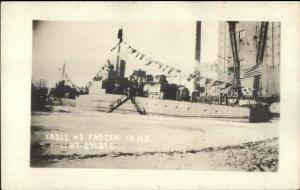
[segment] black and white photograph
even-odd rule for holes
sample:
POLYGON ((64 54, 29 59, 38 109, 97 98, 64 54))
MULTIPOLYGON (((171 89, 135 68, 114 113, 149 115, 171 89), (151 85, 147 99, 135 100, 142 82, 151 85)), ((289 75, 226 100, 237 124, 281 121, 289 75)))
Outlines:
POLYGON ((300 116, 300 35, 300 2, 234 2, 226 1, 186 2, 180 1, 166 2, 76 1, 31 2, 3 1, 1 5, 1 189, 21 190, 80 189, 158 189, 296 189, 300 188, 300 116))
POLYGON ((208 22, 204 21, 174 22, 121 22, 57 21, 33 20, 33 53, 31 107, 31 144, 30 161, 31 167, 143 169, 200 170, 220 170, 253 172, 276 172, 278 168, 279 150, 278 141, 280 137, 278 131, 280 115, 280 51, 281 27, 280 22, 258 21, 226 21, 208 22))

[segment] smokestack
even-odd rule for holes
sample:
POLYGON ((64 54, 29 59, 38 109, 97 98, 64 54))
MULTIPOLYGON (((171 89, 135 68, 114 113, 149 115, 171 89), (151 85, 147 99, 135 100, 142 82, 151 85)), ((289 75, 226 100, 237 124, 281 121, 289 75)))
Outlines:
POLYGON ((201 21, 196 21, 196 44, 195 53, 195 57, 196 61, 200 64, 200 60, 201 48, 201 21))
MULTIPOLYGON (((197 63, 195 64, 199 65, 200 64, 201 54, 201 21, 196 21, 196 41, 195 54, 195 58, 197 63)), ((200 71, 198 66, 196 66, 196 68, 194 72, 194 73, 196 76, 195 80, 193 82, 193 90, 200 90, 200 84, 198 83, 198 79, 200 76, 200 71)))
POLYGON ((120 41, 121 43, 123 40, 123 32, 122 27, 120 30, 119 28, 118 34, 118 38, 120 41))

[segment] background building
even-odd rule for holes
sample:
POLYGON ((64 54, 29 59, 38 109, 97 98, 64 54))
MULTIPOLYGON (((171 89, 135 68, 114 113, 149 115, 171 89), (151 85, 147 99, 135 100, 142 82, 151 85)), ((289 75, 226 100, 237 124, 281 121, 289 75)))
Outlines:
MULTIPOLYGON (((238 22, 236 25, 236 36, 238 55, 240 62, 241 83, 242 91, 245 96, 251 96, 254 89, 254 75, 258 72, 262 72, 259 82, 258 96, 267 97, 273 96, 279 97, 280 91, 280 22, 268 22, 265 48, 263 52, 263 60, 260 67, 257 69, 252 71, 245 75, 246 71, 254 67, 257 63, 257 58, 262 22, 238 22)), ((227 93, 230 88, 226 88, 226 83, 230 84, 233 82, 234 74, 234 66, 229 33, 229 26, 227 22, 220 22, 218 28, 218 57, 216 61, 201 64, 198 69, 200 69, 200 75, 214 80, 207 85, 207 93, 210 95, 217 95, 222 92, 227 93), (215 81, 220 81, 219 85, 216 85, 215 81)), ((202 85, 208 81, 202 80, 202 85)))
POLYGON ((32 78, 32 83, 35 88, 46 88, 47 86, 47 80, 45 79, 38 79, 32 78))

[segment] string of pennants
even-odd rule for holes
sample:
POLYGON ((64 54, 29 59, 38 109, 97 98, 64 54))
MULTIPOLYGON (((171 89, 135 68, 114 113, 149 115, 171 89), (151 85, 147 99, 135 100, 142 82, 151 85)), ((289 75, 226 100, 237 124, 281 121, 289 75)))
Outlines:
MULTIPOLYGON (((153 65, 157 66, 159 70, 163 71, 162 72, 166 73, 170 76, 174 77, 178 77, 178 74, 181 74, 182 71, 173 67, 164 64, 149 56, 148 56, 135 48, 126 42, 120 42, 125 45, 129 53, 142 63, 143 61, 146 66, 153 65), (172 74, 174 75, 169 75, 172 74)), ((73 82, 65 72, 65 80, 70 83, 72 87, 79 91, 88 89, 95 81, 100 80, 103 78, 102 73, 103 71, 107 71, 108 70, 108 66, 111 64, 109 58, 106 62, 94 76, 86 85, 81 87, 74 84, 73 82)), ((222 84, 226 86, 223 86, 226 88, 232 84, 230 84, 225 82, 212 79, 205 77, 200 77, 193 73, 189 73, 191 74, 185 74, 181 77, 187 81, 191 81, 193 79, 196 81, 201 81, 199 80, 205 79, 205 83, 209 83, 213 86, 214 86, 222 84)), ((256 69, 249 69, 248 73, 246 71, 246 75, 249 74, 255 73, 260 69, 254 68, 256 69)), ((216 60, 218 61, 214 61, 206 63, 204 64, 208 65, 211 65, 216 64, 221 60, 216 60)), ((111 52, 115 50, 120 44, 118 43, 110 50, 111 52)), ((248 77, 250 76, 245 76, 248 77)))
POLYGON ((140 61, 144 61, 144 64, 147 66, 153 65, 157 66, 159 70, 168 74, 168 75, 173 74, 174 74, 173 77, 177 77, 178 75, 176 74, 181 73, 181 70, 164 64, 157 60, 152 58, 153 57, 148 56, 135 48, 126 42, 124 42, 124 44, 127 48, 129 53, 136 58, 136 59, 140 61), (175 71, 175 75, 174 73, 175 71))
MULTIPOLYGON (((149 65, 153 64, 157 66, 160 71, 168 73, 168 77, 178 77, 178 74, 182 72, 181 70, 164 64, 148 56, 134 48, 126 42, 123 42, 127 47, 129 53, 133 55, 137 59, 140 61, 144 61, 144 64, 148 66, 149 65), (169 75, 172 74, 174 75, 169 75)), ((87 82, 86 85, 81 87, 76 85, 75 84, 69 77, 66 72, 65 75, 65 80, 70 83, 72 87, 79 91, 88 89, 96 80, 101 80, 103 76, 101 75, 103 71, 107 71, 109 65, 111 64, 109 58, 104 65, 94 76, 91 81, 87 82)), ((193 73, 189 73, 191 74, 183 74, 182 78, 188 81, 189 82, 193 79, 197 81, 199 81, 205 77, 200 77, 193 73)), ((204 83, 212 83, 213 86, 219 84, 216 84, 216 82, 220 82, 221 85, 223 82, 217 81, 210 79, 206 78, 206 82, 204 83)), ((119 43, 118 43, 110 50, 111 52, 115 50, 118 47, 119 43)))
MULTIPOLYGON (((123 42, 125 46, 126 46, 129 53, 134 56, 137 60, 142 61, 144 61, 144 63, 147 67, 148 66, 153 64, 158 67, 159 70, 166 73, 170 76, 170 74, 175 72, 175 74, 171 76, 174 77, 178 77, 178 74, 182 72, 181 70, 164 64, 157 60, 152 58, 153 57, 148 56, 135 48, 131 45, 126 42, 123 42)), ((181 78, 185 78, 187 81, 191 81, 193 79, 197 81, 198 81, 204 78, 202 77, 197 77, 197 75, 193 73, 189 73, 191 74, 186 74, 181 78)), ((219 61, 209 62, 209 64, 216 64, 220 61, 218 60, 219 61)), ((117 47, 115 47, 110 51, 112 51, 117 47)))
POLYGON ((110 63, 109 58, 104 65, 94 76, 90 81, 85 84, 87 85, 81 86, 82 87, 76 85, 70 78, 66 72, 65 70, 64 77, 63 75, 65 81, 70 83, 72 87, 76 89, 77 91, 89 89, 88 88, 93 85, 94 82, 102 79, 103 78, 102 73, 103 71, 107 71, 108 67, 109 64, 110 66, 110 63))
MULTIPOLYGON (((76 85, 69 77, 65 71, 64 76, 64 77, 66 81, 70 83, 72 87, 76 89, 77 91, 89 89, 88 88, 93 85, 93 84, 96 80, 100 80, 104 77, 101 75, 103 71, 107 71, 108 70, 108 66, 111 64, 109 59, 108 58, 106 62, 100 69, 89 82, 86 83, 86 85, 82 86, 81 87, 76 85)), ((119 44, 118 42, 110 51, 112 52, 119 44)))

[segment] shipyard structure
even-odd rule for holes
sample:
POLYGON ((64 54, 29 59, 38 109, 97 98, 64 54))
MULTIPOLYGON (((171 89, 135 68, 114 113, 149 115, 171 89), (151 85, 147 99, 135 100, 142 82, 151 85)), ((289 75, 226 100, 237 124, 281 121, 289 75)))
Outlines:
POLYGON ((235 75, 238 71, 240 76, 240 86, 242 94, 244 98, 254 98, 255 96, 266 101, 279 101, 280 95, 280 22, 274 22, 265 23, 259 22, 241 22, 235 23, 236 51, 240 67, 239 71, 235 70, 235 59, 233 54, 234 48, 231 43, 229 23, 227 22, 219 22, 218 31, 218 57, 216 61, 205 63, 200 63, 197 68, 198 72, 204 76, 220 81, 221 84, 217 85, 206 85, 212 82, 209 81, 201 81, 202 86, 207 87, 205 94, 212 96, 217 96, 221 93, 226 94, 230 94, 232 88, 228 88, 236 80, 235 75))

